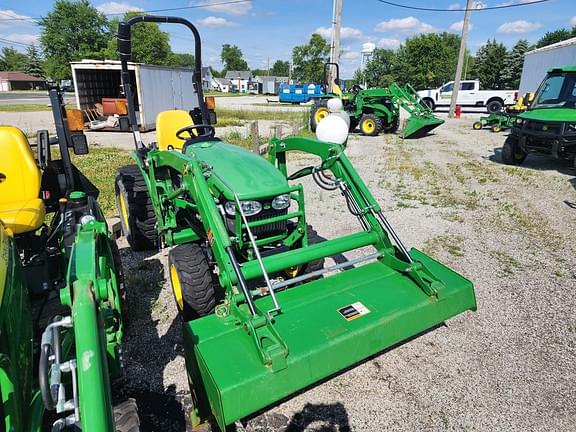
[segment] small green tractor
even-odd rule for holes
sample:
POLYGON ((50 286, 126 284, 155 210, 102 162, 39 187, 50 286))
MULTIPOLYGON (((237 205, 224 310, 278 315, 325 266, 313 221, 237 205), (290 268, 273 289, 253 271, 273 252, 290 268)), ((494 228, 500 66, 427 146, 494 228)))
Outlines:
POLYGON ((497 133, 511 128, 516 121, 517 115, 527 110, 534 98, 534 93, 528 92, 517 100, 516 104, 503 108, 502 111, 496 113, 492 113, 487 116, 481 116, 479 120, 473 123, 472 128, 475 130, 479 130, 485 127, 489 127, 492 132, 497 133))
POLYGON ((27 138, 19 129, 8 126, 0 127, 0 270, 0 407, 2 431, 35 432, 43 430, 60 431, 77 430, 97 432, 136 432, 140 429, 137 408, 133 399, 112 407, 111 379, 121 374, 122 356, 121 345, 123 326, 121 312, 122 282, 118 251, 97 202, 98 191, 72 163, 69 148, 77 154, 86 154, 88 150, 86 138, 82 132, 69 130, 61 92, 49 90, 58 137, 50 137, 47 131, 38 131, 35 157, 27 138), (60 158, 52 158, 51 145, 58 145, 60 158))
POLYGON ((310 111, 310 130, 315 131, 318 124, 329 113, 327 101, 336 97, 341 98, 344 110, 350 116, 350 132, 358 128, 362 134, 369 136, 376 136, 382 132, 393 133, 397 131, 400 125, 400 112, 401 108, 405 109, 410 115, 401 133, 403 138, 418 138, 424 136, 430 131, 444 123, 444 121, 436 117, 428 106, 424 104, 412 86, 408 84, 402 87, 394 83, 387 87, 366 90, 355 84, 350 92, 344 93, 340 89, 339 66, 335 63, 326 63, 324 70, 325 77, 323 86, 325 94, 316 100, 310 111), (330 84, 328 76, 331 69, 335 77, 330 84))
POLYGON ((529 153, 537 153, 549 155, 556 159, 568 159, 576 169, 576 66, 564 66, 550 69, 536 92, 533 102, 527 110, 516 117, 509 136, 505 140, 502 150, 502 161, 507 164, 514 165, 521 165, 529 153))
POLYGON ((268 159, 218 139, 202 92, 200 35, 191 23, 181 18, 140 16, 119 24, 119 45, 124 90, 128 99, 129 117, 136 147, 133 156, 135 164, 119 169, 116 182, 117 201, 123 229, 132 248, 139 250, 170 246, 168 262, 171 285, 177 307, 182 317, 186 364, 193 401, 192 425, 215 422, 221 429, 400 342, 410 338, 462 312, 476 309, 473 283, 418 250, 405 248, 339 144, 298 137, 271 140, 268 159), (188 26, 195 38, 194 86, 199 107, 190 113, 176 110, 161 112, 157 118, 157 143, 143 144, 138 129, 127 64, 131 51, 131 26, 141 22, 178 23, 188 26), (323 240, 307 222, 303 186, 298 180, 309 176, 320 189, 342 195, 342 204, 358 227, 356 232, 336 239, 323 240), (289 173, 289 156, 293 151, 313 155, 317 163, 289 173), (328 263, 327 258, 353 251, 360 252, 353 257, 328 263))

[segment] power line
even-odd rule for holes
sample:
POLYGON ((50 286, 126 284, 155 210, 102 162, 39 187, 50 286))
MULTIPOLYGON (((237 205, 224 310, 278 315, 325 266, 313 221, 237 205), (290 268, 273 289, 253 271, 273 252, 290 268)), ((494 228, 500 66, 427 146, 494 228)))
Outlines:
POLYGON ((21 42, 3 38, 0 38, 0 43, 18 45, 26 47, 30 47, 33 45, 21 42))
POLYGON ((427 11, 438 12, 453 12, 474 11, 478 11, 493 10, 510 8, 515 7, 525 6, 544 3, 551 0, 535 0, 528 2, 509 4, 502 5, 489 7, 490 6, 481 7, 477 8, 473 7, 469 9, 464 8, 460 9, 429 8, 423 7, 413 6, 401 4, 385 0, 377 0, 378 2, 389 5, 402 8, 413 10, 427 11))
MULTIPOLYGON (((185 10, 201 8, 207 8, 215 6, 219 6, 235 4, 244 3, 251 3, 253 0, 233 0, 231 1, 227 1, 212 3, 206 3, 202 4, 183 7, 170 8, 141 11, 140 10, 128 11, 126 12, 150 13, 165 12, 181 10, 185 10)), ((0 21, 36 21, 46 18, 44 17, 34 17, 18 18, 13 17, 9 18, 0 18, 0 21)), ((119 13, 103 14, 106 16, 111 16, 124 15, 125 12, 119 13)), ((9 16, 7 13, 1 13, 4 15, 9 16)), ((38 24, 37 22, 34 24, 38 24)))

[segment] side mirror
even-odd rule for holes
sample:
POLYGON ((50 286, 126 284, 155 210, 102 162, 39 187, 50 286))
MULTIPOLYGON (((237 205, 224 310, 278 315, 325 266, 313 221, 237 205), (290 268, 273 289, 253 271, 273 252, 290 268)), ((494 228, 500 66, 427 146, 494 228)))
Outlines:
POLYGON ((47 130, 38 130, 37 133, 37 160, 40 168, 43 170, 46 168, 51 159, 50 146, 49 138, 49 134, 47 130))
POLYGON ((89 153, 87 139, 83 132, 72 132, 70 135, 72 143, 73 150, 75 155, 85 155, 89 153))

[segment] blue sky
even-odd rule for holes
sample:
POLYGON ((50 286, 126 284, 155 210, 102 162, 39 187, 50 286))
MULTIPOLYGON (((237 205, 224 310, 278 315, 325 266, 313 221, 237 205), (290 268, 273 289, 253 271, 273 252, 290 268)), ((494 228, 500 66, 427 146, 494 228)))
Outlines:
MULTIPOLYGON (((276 59, 290 60, 293 46, 305 43, 313 32, 318 32, 329 40, 332 15, 332 0, 254 0, 250 2, 214 6, 226 0, 120 0, 112 2, 104 0, 91 0, 92 4, 106 14, 122 13, 128 10, 147 10, 204 5, 208 7, 167 12, 163 13, 185 17, 197 25, 203 39, 203 64, 221 68, 219 55, 222 43, 238 44, 251 68, 265 68, 269 59, 271 65, 276 59)), ((382 47, 395 48, 406 38, 415 34, 436 31, 460 32, 464 12, 429 12, 405 9, 383 4, 375 0, 343 0, 342 58, 341 63, 343 77, 349 77, 360 64, 360 51, 363 43, 370 42, 382 47)), ((532 43, 548 31, 576 25, 575 0, 551 0, 545 3, 499 10, 473 11, 468 45, 473 53, 489 38, 495 38, 510 47, 521 37, 532 43)), ((0 0, 0 47, 10 45, 5 39, 27 44, 37 41, 40 29, 29 17, 43 16, 52 8, 53 2, 41 0, 0 0)), ((170 33, 173 50, 177 52, 192 52, 192 46, 188 30, 179 26, 162 26, 170 33)), ((464 7, 466 0, 394 0, 398 3, 416 6, 457 9, 464 7)), ((525 3, 534 0, 482 0, 483 5, 492 6, 515 3, 525 3)), ((25 45, 13 45, 23 50, 25 45)))

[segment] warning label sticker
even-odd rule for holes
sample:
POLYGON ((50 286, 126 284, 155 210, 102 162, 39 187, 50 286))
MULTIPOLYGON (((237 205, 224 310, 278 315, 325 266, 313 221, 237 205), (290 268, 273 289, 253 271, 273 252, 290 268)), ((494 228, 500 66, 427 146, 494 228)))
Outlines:
POLYGON ((338 312, 348 321, 353 320, 369 313, 370 313, 370 310, 360 302, 356 302, 352 304, 338 309, 338 312))

